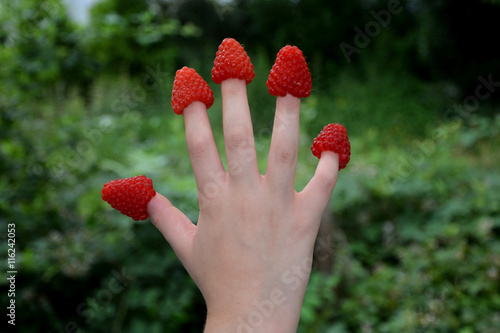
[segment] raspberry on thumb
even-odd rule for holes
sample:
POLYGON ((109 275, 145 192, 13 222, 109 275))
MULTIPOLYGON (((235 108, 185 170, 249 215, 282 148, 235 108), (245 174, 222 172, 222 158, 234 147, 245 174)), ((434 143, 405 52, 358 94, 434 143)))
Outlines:
POLYGON ((284 97, 287 93, 298 98, 308 97, 310 95, 312 87, 311 76, 309 69, 302 52, 298 47, 287 45, 280 50, 278 54, 275 62, 271 70, 266 84, 268 88, 269 93, 274 96, 280 96, 284 97))
POLYGON ((213 92, 206 81, 193 69, 186 66, 176 72, 172 93, 171 101, 174 112, 179 115, 183 114, 184 109, 193 102, 198 101, 204 103, 208 109, 213 105, 214 101, 213 92))
POLYGON ((344 169, 350 160, 351 150, 350 144, 346 129, 345 127, 339 124, 329 124, 323 128, 323 129, 313 141, 313 144, 311 150, 314 156, 321 158, 321 153, 324 151, 331 151, 338 154, 339 158, 339 170, 344 169))
POLYGON ((150 201, 156 194, 156 192, 153 188, 152 180, 142 175, 141 176, 119 179, 111 181, 104 185, 102 192, 102 199, 110 204, 115 209, 137 221, 148 219, 147 206, 150 201))

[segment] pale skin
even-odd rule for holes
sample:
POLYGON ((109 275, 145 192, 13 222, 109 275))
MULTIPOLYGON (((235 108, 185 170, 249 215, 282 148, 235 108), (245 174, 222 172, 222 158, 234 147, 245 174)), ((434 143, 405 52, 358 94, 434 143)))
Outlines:
POLYGON ((195 101, 184 110, 186 140, 200 200, 200 212, 196 226, 165 197, 158 193, 148 204, 148 212, 151 220, 169 243, 205 298, 207 307, 206 333, 245 332, 296 332, 302 304, 310 273, 314 245, 322 216, 337 181, 338 169, 338 155, 332 152, 323 152, 314 175, 306 187, 300 192, 295 191, 294 185, 299 139, 299 116, 301 99, 289 95, 277 98, 275 120, 266 171, 264 175, 259 173, 245 80, 229 79, 221 83, 223 110, 223 128, 228 171, 224 167, 215 144, 205 105, 195 101))

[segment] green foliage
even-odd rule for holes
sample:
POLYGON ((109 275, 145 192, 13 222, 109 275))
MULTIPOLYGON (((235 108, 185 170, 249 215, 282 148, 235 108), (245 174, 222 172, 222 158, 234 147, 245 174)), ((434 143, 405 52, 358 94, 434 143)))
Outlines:
POLYGON ((469 125, 456 121, 440 124, 427 139, 406 142, 404 146, 393 144, 380 149, 379 133, 369 133, 352 139, 353 161, 341 176, 333 195, 333 208, 336 228, 330 245, 334 255, 334 266, 331 274, 313 273, 302 313, 301 332, 354 332, 368 330, 379 332, 447 332, 467 329, 476 332, 494 332, 500 323, 497 310, 500 303, 497 291, 499 276, 500 189, 499 154, 490 149, 500 143, 500 116, 493 121, 475 117, 469 125), (469 137, 479 138, 472 147, 469 143, 469 137))
POLYGON ((326 123, 339 122, 348 128, 352 145, 352 161, 341 173, 327 215, 334 220, 326 246, 333 255, 331 270, 322 269, 319 256, 305 297, 299 332, 494 332, 500 325, 498 287, 500 263, 500 178, 499 167, 500 121, 495 91, 488 100, 481 100, 472 118, 449 120, 445 113, 474 93, 478 76, 497 72, 493 55, 468 46, 465 31, 482 12, 499 10, 490 3, 474 3, 473 21, 457 25, 465 11, 451 1, 421 1, 416 8, 409 4, 349 65, 338 47, 341 41, 352 42, 354 28, 374 19, 369 12, 387 7, 386 1, 361 2, 303 1, 158 1, 105 0, 93 8, 90 26, 82 27, 70 21, 60 0, 0 2, 0 226, 16 222, 16 251, 18 268, 17 321, 24 332, 61 332, 74 325, 87 332, 201 332, 206 310, 201 295, 160 233, 149 222, 133 222, 109 208, 100 198, 101 185, 112 179, 144 174, 152 178, 157 189, 196 222, 198 214, 197 194, 184 138, 183 120, 171 111, 170 92, 176 68, 186 65, 198 69, 215 91, 215 104, 209 112, 219 150, 223 152, 220 90, 209 80, 211 65, 218 43, 229 35, 244 43, 255 67, 256 79, 248 86, 260 171, 265 169, 276 100, 266 92, 265 82, 276 53, 283 44, 292 43, 304 50, 313 74, 313 94, 303 101, 296 189, 300 192, 313 174, 318 160, 309 153, 310 141, 326 123))
POLYGON ((80 50, 76 48, 77 38, 73 33, 75 27, 68 19, 65 13, 65 8, 60 0, 46 0, 42 1, 28 0, 22 0, 13 2, 1 2, 0 7, 0 40, 3 44, 0 49, 1 75, 2 89, 13 88, 16 94, 16 88, 22 88, 26 95, 29 91, 39 97, 43 94, 41 89, 49 87, 54 89, 58 82, 60 87, 67 82, 75 83, 82 79, 76 68, 80 63, 80 50))
MULTIPOLYGON (((25 287, 18 300, 22 303, 40 307, 40 315, 32 319, 29 311, 18 311, 18 322, 35 321, 48 330, 59 330, 68 322, 74 321, 83 329, 95 332, 124 332, 123 324, 134 332, 141 328, 155 332, 159 324, 158 318, 174 331, 188 325, 202 326, 204 309, 201 296, 160 234, 149 223, 129 221, 112 212, 100 197, 101 186, 109 180, 144 173, 153 178, 157 189, 179 205, 191 218, 196 219, 195 184, 191 174, 183 136, 182 118, 166 113, 167 106, 159 103, 148 112, 138 112, 147 108, 147 103, 126 111, 109 110, 108 106, 128 91, 140 86, 140 82, 115 78, 98 80, 92 97, 93 103, 86 106, 81 98, 73 94, 58 105, 50 101, 37 104, 25 103, 23 107, 30 111, 38 109, 38 113, 18 109, 13 120, 13 113, 2 112, 2 124, 10 123, 1 139, 2 171, 0 204, 2 221, 16 222, 18 245, 18 266, 23 267, 22 279, 38 281, 25 287), (114 282, 116 271, 135 277, 118 292, 114 282), (165 133, 171 134, 157 141, 165 133), (198 306, 199 316, 193 312, 198 306)), ((155 99, 149 94, 146 101, 150 102, 155 99)), ((33 332, 40 330, 35 324, 33 332)))
POLYGON ((181 54, 178 44, 179 39, 184 38, 188 39, 200 35, 201 31, 197 26, 190 22, 183 24, 176 18, 171 18, 153 7, 148 7, 146 3, 138 1, 117 0, 98 3, 92 10, 92 19, 90 27, 83 34, 86 51, 94 57, 100 69, 114 72, 124 69, 131 73, 142 73, 145 64, 160 63, 169 66, 174 66, 181 54))

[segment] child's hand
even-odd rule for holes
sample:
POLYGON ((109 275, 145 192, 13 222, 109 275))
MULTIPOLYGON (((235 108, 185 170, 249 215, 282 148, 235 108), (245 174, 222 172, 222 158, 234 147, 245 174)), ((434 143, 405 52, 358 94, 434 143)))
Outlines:
POLYGON ((338 154, 324 151, 314 176, 304 190, 297 194, 294 187, 299 137, 300 98, 289 95, 277 98, 275 119, 266 175, 259 174, 245 80, 227 79, 221 83, 223 107, 223 126, 228 173, 224 168, 214 141, 205 104, 193 101, 184 111, 186 138, 200 200, 200 215, 196 226, 159 193, 149 202, 148 209, 151 220, 168 241, 205 297, 208 310, 206 332, 250 332, 249 328, 262 332, 291 332, 296 330, 303 300, 310 273, 314 245, 323 212, 328 202, 336 182, 339 167, 338 154))
POLYGON ((214 140, 207 112, 213 101, 213 93, 203 79, 193 70, 186 67, 178 71, 172 101, 174 112, 184 115, 187 144, 197 185, 200 208, 198 223, 194 224, 165 197, 154 193, 150 179, 138 177, 106 185, 103 191, 103 198, 125 214, 141 220, 149 215, 152 222, 164 236, 200 289, 206 300, 208 313, 205 332, 294 332, 297 328, 303 299, 310 274, 314 245, 322 215, 336 183, 339 168, 345 167, 350 157, 350 148, 345 128, 339 125, 329 125, 315 141, 312 150, 320 159, 315 175, 304 189, 297 194, 294 184, 299 142, 299 118, 301 97, 308 97, 311 89, 309 72, 301 51, 294 47, 287 46, 281 50, 267 82, 269 92, 277 97, 275 118, 266 174, 259 173, 249 107, 245 87, 253 78, 253 67, 242 47, 233 39, 226 39, 219 49, 212 74, 214 81, 221 84, 223 111, 223 128, 228 171, 224 168, 214 140), (147 197, 135 194, 142 191, 147 197), (147 212, 140 210, 146 204, 147 212))

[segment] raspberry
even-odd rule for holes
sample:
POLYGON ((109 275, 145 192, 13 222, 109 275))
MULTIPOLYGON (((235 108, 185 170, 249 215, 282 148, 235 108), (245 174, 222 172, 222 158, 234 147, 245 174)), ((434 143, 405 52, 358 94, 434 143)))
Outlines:
POLYGON ((148 214, 146 209, 149 202, 156 194, 155 190, 153 188, 152 180, 142 175, 135 177, 113 180, 104 185, 102 192, 102 199, 109 203, 115 209, 137 221, 140 220, 144 220, 148 218, 148 214))
POLYGON ((249 57, 241 44, 232 38, 225 38, 219 46, 214 62, 214 66, 212 70, 212 78, 215 83, 219 84, 223 81, 230 78, 236 78, 241 80, 245 80, 247 85, 252 81, 255 75, 254 72, 254 68, 249 57))
POLYGON ((297 98, 307 97, 310 95, 312 87, 310 71, 301 50, 295 46, 287 45, 280 50, 278 54, 275 62, 271 70, 266 84, 268 88, 269 93, 274 96, 284 96, 288 93, 297 98))
POLYGON ((321 158, 321 153, 324 151, 331 151, 337 153, 339 156, 339 170, 344 169, 350 160, 351 150, 349 139, 345 127, 339 124, 330 124, 325 126, 318 136, 313 140, 313 144, 311 150, 314 156, 321 158))
POLYGON ((179 115, 183 114, 183 110, 193 102, 198 101, 204 103, 208 110, 213 104, 214 100, 213 93, 208 84, 194 69, 186 67, 181 68, 183 69, 177 70, 174 82, 171 101, 174 112, 179 115))

